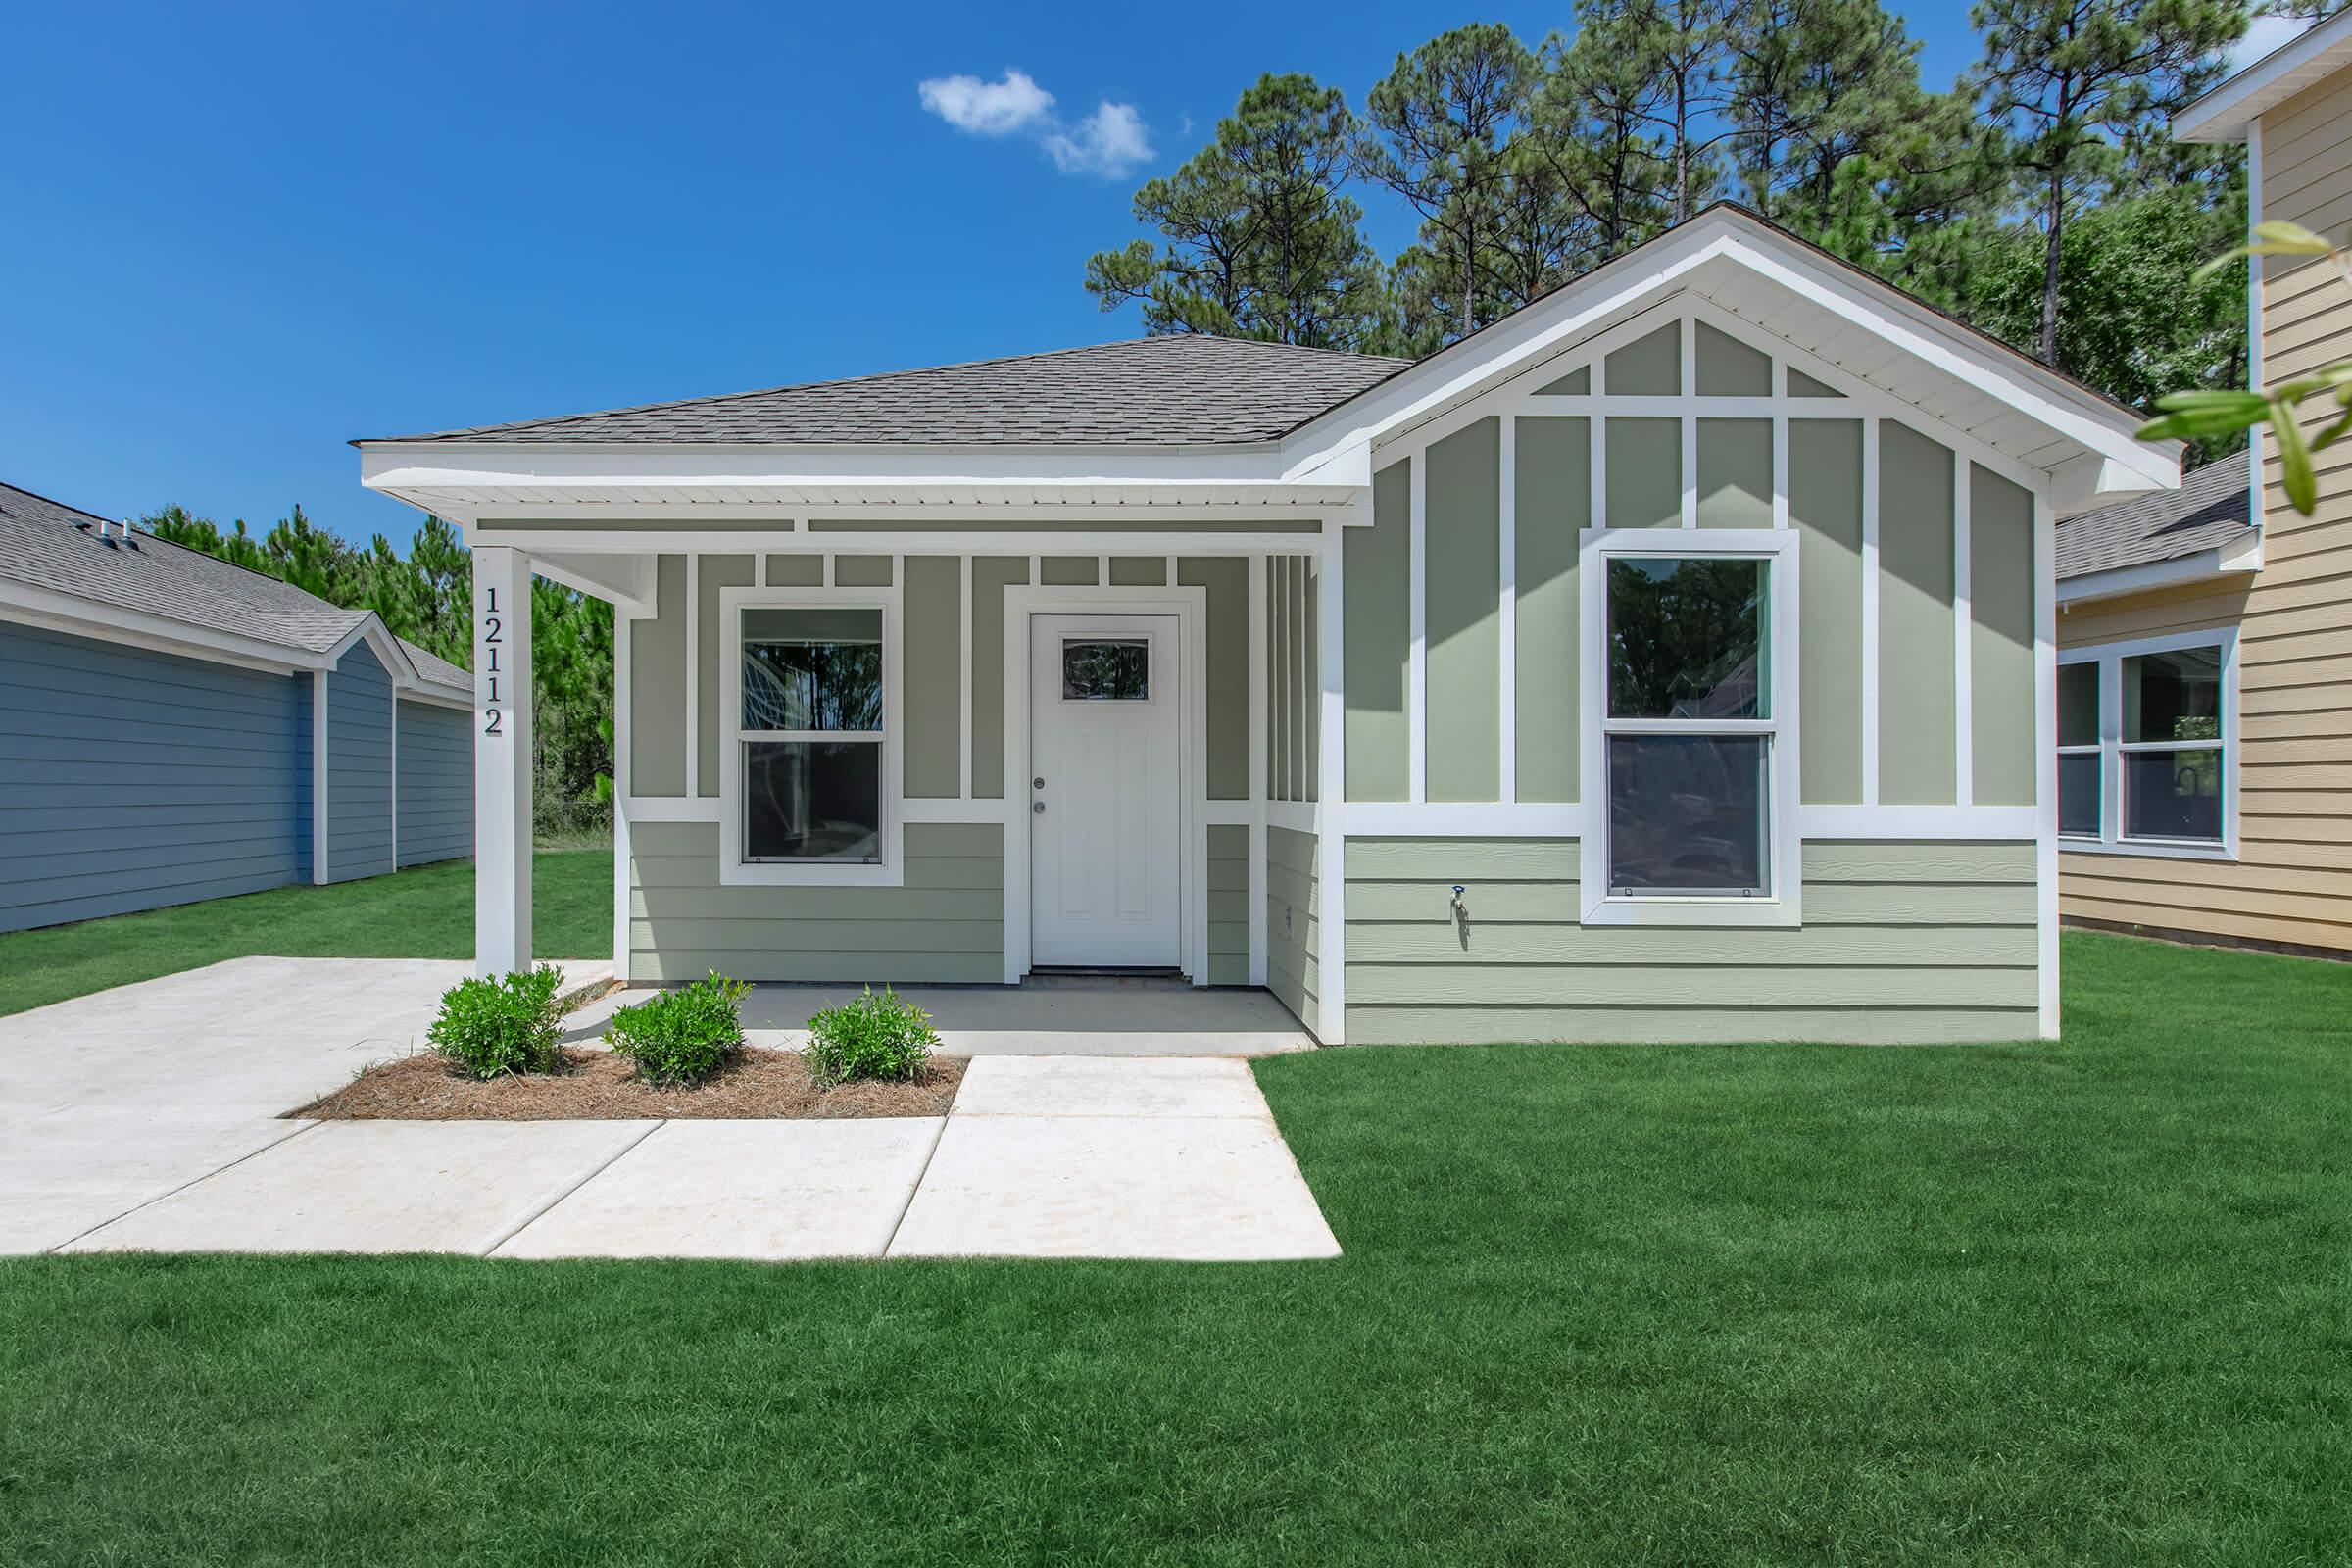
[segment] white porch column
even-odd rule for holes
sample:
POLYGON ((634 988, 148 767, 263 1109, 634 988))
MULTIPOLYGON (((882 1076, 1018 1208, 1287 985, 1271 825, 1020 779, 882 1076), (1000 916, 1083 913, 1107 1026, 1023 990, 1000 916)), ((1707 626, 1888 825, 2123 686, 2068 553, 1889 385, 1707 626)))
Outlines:
POLYGON ((476 974, 491 977, 529 967, 532 956, 532 868, 531 562, 526 552, 507 547, 473 548, 473 662, 476 714, 474 722, 476 974))
POLYGON ((1368 518, 1371 504, 1368 495, 1325 522, 1318 582, 1318 650, 1319 683, 1317 891, 1320 905, 1318 962, 1319 992, 1318 1040, 1327 1047, 1345 1044, 1346 971, 1346 862, 1344 524, 1348 517, 1368 518))

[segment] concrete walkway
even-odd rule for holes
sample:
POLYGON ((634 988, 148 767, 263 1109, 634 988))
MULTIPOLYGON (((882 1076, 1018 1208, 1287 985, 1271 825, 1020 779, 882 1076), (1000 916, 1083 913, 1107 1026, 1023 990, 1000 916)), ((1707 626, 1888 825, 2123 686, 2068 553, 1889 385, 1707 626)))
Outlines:
POLYGON ((279 1117, 371 1062, 418 1048, 438 995, 465 966, 412 961, 247 958, 0 1020, 0 1250, 437 1251, 507 1257, 720 1257, 761 1259, 975 1254, 1221 1259, 1335 1256, 1339 1250, 1245 1062, 1231 1057, 986 1056, 973 1062, 948 1117, 829 1121, 304 1122, 279 1117))

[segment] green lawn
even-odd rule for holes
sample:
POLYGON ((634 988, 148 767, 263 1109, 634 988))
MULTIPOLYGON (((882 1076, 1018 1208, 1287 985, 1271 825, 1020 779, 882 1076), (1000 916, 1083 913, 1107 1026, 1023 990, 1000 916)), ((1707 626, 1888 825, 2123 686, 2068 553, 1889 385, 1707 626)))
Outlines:
POLYGON ((1367 1048, 1267 1061, 1260 1079, 1348 1255, 1317 1264, 537 1265, 442 1260, 46 1259, 0 1263, 0 1561, 1113 1562, 2326 1564, 2352 1558, 2352 968, 2068 935, 2065 1043, 1965 1048, 1367 1048))
MULTIPOLYGON (((300 886, 57 927, 0 935, 0 1016, 115 986, 247 956, 467 958, 473 955, 473 862, 460 859, 322 888, 300 886)), ((541 852, 534 857, 534 944, 540 956, 558 958, 610 955, 612 941, 612 858, 609 851, 541 852)))

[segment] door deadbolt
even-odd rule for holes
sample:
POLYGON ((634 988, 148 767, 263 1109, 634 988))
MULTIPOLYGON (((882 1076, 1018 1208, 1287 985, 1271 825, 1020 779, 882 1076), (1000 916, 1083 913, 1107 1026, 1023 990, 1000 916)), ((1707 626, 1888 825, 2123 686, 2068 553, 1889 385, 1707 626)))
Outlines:
POLYGON ((1035 777, 1032 782, 1033 788, 1042 789, 1045 785, 1045 780, 1041 777, 1035 777))

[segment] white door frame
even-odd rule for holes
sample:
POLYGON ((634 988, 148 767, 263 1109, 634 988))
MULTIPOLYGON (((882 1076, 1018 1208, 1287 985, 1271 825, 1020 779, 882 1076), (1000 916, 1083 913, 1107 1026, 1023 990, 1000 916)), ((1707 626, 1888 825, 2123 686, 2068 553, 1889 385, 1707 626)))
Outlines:
POLYGON ((1004 724, 1003 755, 1007 766, 1004 882, 1005 983, 1018 984, 1032 968, 1031 896, 1032 855, 1029 786, 1031 752, 1032 618, 1041 613, 1173 615, 1177 618, 1182 709, 1179 725, 1180 801, 1179 915, 1183 968, 1194 986, 1207 985, 1206 853, 1206 729, 1205 587, 1114 587, 1031 584, 1008 586, 1004 591, 1003 678, 1004 724))

